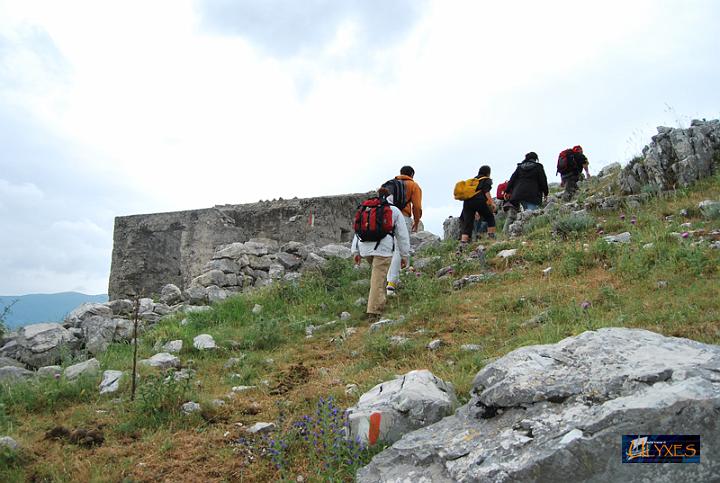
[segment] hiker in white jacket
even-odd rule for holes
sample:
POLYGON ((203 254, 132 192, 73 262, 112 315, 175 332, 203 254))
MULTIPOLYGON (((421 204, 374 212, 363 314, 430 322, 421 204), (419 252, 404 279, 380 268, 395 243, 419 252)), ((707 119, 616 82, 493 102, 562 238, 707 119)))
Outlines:
MULTIPOLYGON (((369 293, 366 313, 369 319, 378 319, 382 313, 386 303, 386 279, 392 258, 396 240, 401 258, 401 264, 403 268, 407 266, 410 249, 409 233, 402 212, 396 207, 391 205, 394 236, 390 233, 378 242, 372 241, 361 242, 356 234, 353 239, 351 250, 354 257, 355 263, 359 265, 361 258, 366 259, 372 267, 369 293)), ((389 192, 382 188, 377 192, 381 198, 389 196, 389 192)))

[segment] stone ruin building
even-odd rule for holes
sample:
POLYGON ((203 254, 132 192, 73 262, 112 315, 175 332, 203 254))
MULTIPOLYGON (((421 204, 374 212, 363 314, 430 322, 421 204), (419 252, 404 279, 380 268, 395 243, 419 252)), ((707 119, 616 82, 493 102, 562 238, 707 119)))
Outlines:
POLYGON ((194 278, 201 274, 206 263, 211 260, 218 246, 239 242, 246 242, 253 238, 267 238, 282 243, 293 241, 320 246, 332 243, 350 243, 353 234, 352 219, 358 206, 370 193, 355 193, 342 195, 300 199, 265 201, 247 204, 217 206, 205 209, 117 217, 115 221, 109 292, 110 300, 130 298, 136 295, 147 296, 158 292, 163 285, 172 283, 184 290, 194 278))

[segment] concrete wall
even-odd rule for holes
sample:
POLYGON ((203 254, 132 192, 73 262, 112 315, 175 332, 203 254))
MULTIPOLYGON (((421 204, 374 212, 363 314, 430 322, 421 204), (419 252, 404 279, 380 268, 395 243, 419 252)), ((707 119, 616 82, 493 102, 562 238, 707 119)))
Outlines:
POLYGON ((166 213, 116 217, 111 270, 108 293, 111 300, 128 297, 134 294, 147 295, 158 293, 164 284, 173 283, 185 289, 194 277, 200 274, 202 268, 211 258, 217 246, 234 242, 244 242, 252 238, 263 237, 283 242, 294 241, 322 246, 329 243, 349 242, 353 236, 352 221, 356 208, 370 194, 360 193, 314 198, 271 201, 240 205, 225 205, 212 208, 166 213))

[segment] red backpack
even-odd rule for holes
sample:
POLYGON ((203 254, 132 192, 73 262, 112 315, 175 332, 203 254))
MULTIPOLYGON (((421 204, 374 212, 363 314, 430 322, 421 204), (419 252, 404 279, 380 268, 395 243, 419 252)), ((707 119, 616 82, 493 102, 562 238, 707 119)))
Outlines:
POLYGON ((505 199, 506 189, 509 182, 505 180, 505 182, 499 184, 497 188, 496 194, 496 198, 500 200, 504 200, 505 199))
POLYGON ((377 247, 383 238, 394 233, 393 220, 393 215, 391 206, 386 199, 377 197, 366 200, 359 206, 354 219, 354 230, 360 241, 375 241, 377 247))
POLYGON ((563 175, 572 171, 576 168, 573 149, 569 148, 564 150, 559 154, 557 164, 557 173, 563 175))

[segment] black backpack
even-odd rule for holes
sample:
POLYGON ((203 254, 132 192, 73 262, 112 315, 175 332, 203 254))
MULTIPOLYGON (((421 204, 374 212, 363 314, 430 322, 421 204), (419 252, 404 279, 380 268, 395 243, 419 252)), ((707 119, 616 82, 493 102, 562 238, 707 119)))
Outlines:
POLYGON ((405 208, 409 201, 407 199, 406 194, 405 183, 401 180, 396 179, 392 179, 385 182, 381 187, 388 190, 393 197, 393 202, 392 204, 401 210, 405 208))

